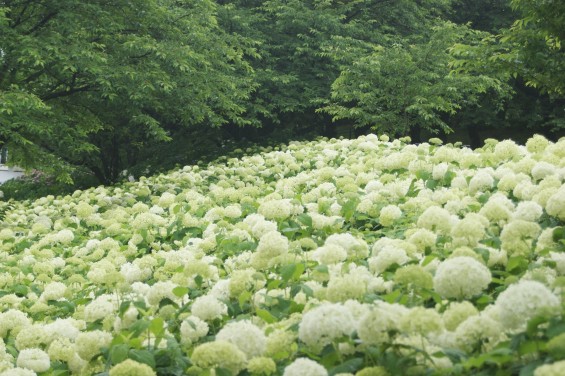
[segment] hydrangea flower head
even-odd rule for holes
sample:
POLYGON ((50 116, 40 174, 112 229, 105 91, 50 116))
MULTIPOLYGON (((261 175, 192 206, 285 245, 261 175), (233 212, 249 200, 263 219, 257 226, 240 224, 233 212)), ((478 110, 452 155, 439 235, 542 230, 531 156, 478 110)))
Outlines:
POLYGON ((538 315, 545 314, 554 314, 559 311, 560 303, 560 299, 555 295, 543 284, 536 281, 522 280, 510 286, 499 295, 495 303, 499 310, 499 315, 501 323, 505 328, 512 330, 518 330, 524 327, 528 320, 538 315))
POLYGON ((490 271, 487 267, 472 257, 464 256, 447 259, 442 262, 437 269, 433 281, 434 289, 441 295, 446 298, 453 298, 458 299, 469 298, 479 294, 489 285, 492 279, 490 271))
POLYGON ((326 345, 341 337, 349 335, 355 330, 355 324, 352 316, 349 310, 341 304, 330 304, 326 303, 314 308, 303 315, 299 328, 298 335, 300 340, 313 349, 320 350, 326 345))

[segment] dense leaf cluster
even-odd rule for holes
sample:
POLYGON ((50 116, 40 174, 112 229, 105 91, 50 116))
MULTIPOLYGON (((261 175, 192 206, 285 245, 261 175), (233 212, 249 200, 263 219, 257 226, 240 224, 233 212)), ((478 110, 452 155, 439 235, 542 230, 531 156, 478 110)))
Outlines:
POLYGON ((90 170, 100 182, 113 182, 125 176, 124 170, 156 160, 182 159, 183 153, 166 145, 172 139, 196 151, 199 145, 220 144, 229 139, 261 141, 273 131, 293 139, 308 133, 330 135, 376 130, 397 135, 409 134, 418 142, 420 131, 443 134, 466 129, 465 142, 478 147, 487 127, 511 127, 512 131, 525 129, 554 136, 565 127, 563 108, 564 76, 562 41, 564 26, 562 5, 552 1, 488 0, 395 0, 305 0, 271 1, 209 0, 91 1, 87 3, 74 0, 9 0, 0 2, 0 147, 10 148, 10 162, 28 168, 33 167, 57 175, 61 181, 69 180, 76 165, 90 170))

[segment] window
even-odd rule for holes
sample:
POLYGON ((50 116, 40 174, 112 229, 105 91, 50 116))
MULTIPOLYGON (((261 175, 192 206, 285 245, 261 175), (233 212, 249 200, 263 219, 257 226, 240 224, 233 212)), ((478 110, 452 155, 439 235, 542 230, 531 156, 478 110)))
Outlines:
POLYGON ((0 147, 0 164, 4 164, 7 163, 7 159, 8 153, 7 147, 3 146, 5 147, 0 147))

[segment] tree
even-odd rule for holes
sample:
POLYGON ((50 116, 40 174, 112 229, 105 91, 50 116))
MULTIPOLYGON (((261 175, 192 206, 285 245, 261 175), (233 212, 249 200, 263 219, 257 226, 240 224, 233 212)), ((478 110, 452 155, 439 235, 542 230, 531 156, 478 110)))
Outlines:
POLYGON ((350 65, 344 66, 338 79, 333 83, 331 99, 321 110, 331 114, 334 120, 349 119, 358 127, 366 127, 396 135, 404 135, 410 132, 417 137, 421 128, 433 133, 442 132, 450 133, 452 129, 446 121, 448 117, 463 108, 469 109, 478 104, 482 95, 491 91, 500 102, 508 89, 503 83, 496 79, 481 75, 477 76, 465 75, 455 76, 450 74, 448 49, 458 40, 472 38, 474 33, 465 27, 446 22, 432 28, 432 32, 428 40, 412 43, 405 41, 388 47, 376 46, 372 53, 360 57, 350 65))
POLYGON ((463 43, 456 45, 452 53, 455 60, 453 64, 454 71, 461 73, 469 73, 489 71, 500 78, 521 77, 527 85, 538 89, 544 93, 548 93, 556 97, 563 97, 565 93, 565 54, 562 43, 565 37, 565 3, 561 1, 531 0, 511 0, 512 9, 519 15, 510 28, 504 29, 497 35, 490 35, 484 38, 480 44, 474 45, 463 43))
POLYGON ((251 68, 244 58, 247 53, 253 54, 253 48, 236 36, 224 33, 217 23, 215 2, 208 0, 118 0, 109 2, 104 0, 83 1, 73 0, 8 0, 0 2, 0 141, 9 145, 12 163, 56 173, 60 179, 69 180, 72 169, 78 165, 88 166, 104 183, 116 180, 121 170, 135 160, 136 151, 151 142, 169 139, 168 131, 177 127, 196 126, 219 126, 226 123, 246 124, 244 117, 245 103, 255 86, 251 68))
POLYGON ((251 60, 258 86, 249 103, 248 115, 263 126, 292 127, 304 131, 312 128, 330 135, 333 128, 330 116, 325 112, 317 110, 330 98, 332 83, 338 78, 343 67, 351 64, 360 57, 371 53, 374 45, 390 46, 402 39, 426 32, 437 18, 445 14, 452 0, 365 0, 361 1, 321 0, 289 0, 249 1, 221 1, 220 23, 228 31, 257 42, 257 57, 251 60))

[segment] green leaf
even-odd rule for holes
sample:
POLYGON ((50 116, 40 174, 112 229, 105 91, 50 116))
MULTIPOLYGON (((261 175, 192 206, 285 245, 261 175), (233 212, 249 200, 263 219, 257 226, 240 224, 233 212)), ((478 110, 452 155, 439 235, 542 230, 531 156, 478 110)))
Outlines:
MULTIPOLYGON (((514 271, 518 272, 524 269, 525 266, 527 268, 528 261, 522 256, 515 256, 509 258, 506 266, 506 270, 509 272, 513 272, 514 271)), ((515 274, 517 273, 512 273, 515 274)))
POLYGON ((558 242, 563 239, 565 239, 565 227, 557 227, 553 230, 552 237, 552 238, 554 242, 558 242))
POLYGON ((308 214, 304 213, 297 216, 297 220, 305 226, 311 229, 313 224, 312 219, 308 214))
POLYGON ((131 325, 130 329, 132 332, 134 337, 138 337, 139 336, 146 331, 147 331, 150 325, 150 322, 145 319, 140 319, 135 322, 135 323, 131 325))
POLYGON ((337 366, 331 369, 329 372, 330 375, 334 375, 340 373, 354 373, 360 369, 363 365, 364 361, 363 358, 354 358, 348 360, 337 366))
POLYGON ((534 376, 534 373, 535 369, 544 364, 544 360, 540 359, 532 362, 528 364, 520 369, 519 376, 534 376))
POLYGON ((402 293, 400 290, 395 290, 390 293, 383 296, 382 297, 385 301, 392 304, 397 302, 401 299, 403 294, 402 293))
POLYGON ((232 372, 228 369, 219 367, 217 368, 215 368, 215 374, 218 376, 233 376, 232 372))
POLYGON ((13 293, 19 296, 25 296, 28 294, 28 290, 29 291, 27 286, 22 284, 18 284, 20 285, 14 285, 12 288, 13 293))
POLYGON ((110 359, 113 364, 117 364, 127 359, 128 357, 129 350, 129 346, 125 344, 122 344, 118 345, 112 346, 109 353, 110 359))
POLYGON ((173 292, 174 295, 180 298, 181 298, 187 295, 189 292, 190 291, 188 287, 176 286, 178 287, 173 288, 172 292, 173 292))
POLYGON ((155 359, 153 353, 147 350, 133 349, 129 351, 129 358, 138 362, 146 364, 153 368, 155 368, 156 364, 155 359))
POLYGON ((119 309, 119 316, 123 316, 124 314, 129 308, 131 304, 131 301, 125 301, 121 303, 119 309))
POLYGON ((342 205, 341 211, 343 216, 346 221, 348 221, 352 218, 359 203, 360 202, 358 198, 354 198, 349 200, 342 205))
POLYGON ((241 293, 238 298, 238 302, 240 307, 243 308, 246 303, 250 301, 250 300, 253 295, 253 293, 249 291, 245 291, 241 293))
POLYGON ((493 298, 489 295, 485 295, 487 294, 483 295, 476 300, 476 304, 483 306, 485 306, 493 302, 493 298))
POLYGON ((327 265, 323 264, 318 264, 314 269, 316 272, 324 274, 329 274, 329 269, 327 265))
POLYGON ((526 331, 529 336, 534 337, 537 333, 540 327, 540 325, 547 323, 548 319, 546 316, 541 315, 533 317, 529 320, 528 321, 527 325, 527 329, 526 331))
POLYGON ((525 355, 535 353, 533 354, 537 354, 543 351, 545 351, 546 347, 546 342, 538 340, 537 341, 533 340, 529 340, 521 343, 518 351, 520 355, 525 355))
POLYGON ((164 322, 163 318, 159 317, 154 317, 156 318, 152 319, 149 325, 149 330, 157 337, 159 337, 163 335, 165 329, 164 328, 164 322))
POLYGON ((284 282, 288 282, 293 276, 295 272, 297 269, 297 264, 290 264, 286 265, 282 265, 280 273, 281 277, 284 282))
POLYGON ((269 324, 270 324, 274 323, 278 321, 277 317, 273 316, 270 312, 264 309, 257 309, 256 311, 256 315, 262 319, 264 321, 269 324))

